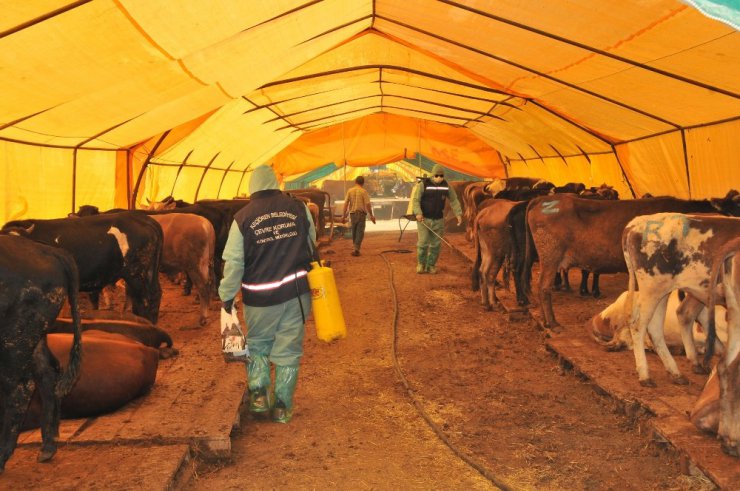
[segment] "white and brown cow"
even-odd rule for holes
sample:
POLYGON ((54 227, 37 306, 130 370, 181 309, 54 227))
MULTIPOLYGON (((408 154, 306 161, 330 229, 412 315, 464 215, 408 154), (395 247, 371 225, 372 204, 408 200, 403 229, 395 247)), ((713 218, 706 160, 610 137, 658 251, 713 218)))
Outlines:
POLYGON ((211 223, 205 218, 194 214, 184 213, 174 213, 162 215, 152 215, 151 218, 157 221, 162 228, 164 238, 162 252, 161 271, 170 274, 184 272, 193 283, 198 291, 201 313, 199 321, 201 325, 206 325, 208 318, 208 311, 211 295, 211 290, 214 280, 214 266, 215 232, 211 223))
MULTIPOLYGON (((632 312, 630 329, 640 384, 644 386, 656 386, 650 377, 644 350, 645 333, 649 332, 657 353, 676 384, 688 384, 687 380, 680 372, 666 345, 662 329, 669 293, 680 288, 708 306, 710 298, 709 280, 714 254, 728 241, 740 235, 740 219, 709 215, 688 215, 677 213, 659 213, 636 217, 628 223, 623 232, 622 239, 623 254, 629 273, 629 294, 626 307, 632 312), (639 286, 639 296, 635 294, 639 286)), ((705 356, 705 366, 713 351, 712 327, 705 356)))
MULTIPOLYGON (((681 299, 677 290, 669 295, 663 327, 664 335, 669 350, 674 354, 683 352, 692 363, 695 373, 705 373, 698 357, 698 351, 704 351, 707 336, 708 310, 705 305, 690 295, 686 295, 681 299)), ((632 349, 633 345, 629 327, 632 313, 626 308, 629 292, 625 291, 611 304, 587 322, 586 329, 597 342, 605 346, 612 352, 627 348, 632 349)), ((724 307, 718 305, 716 309, 720 313, 717 317, 716 329, 718 337, 714 348, 719 352, 725 351, 722 342, 727 341, 727 328, 724 319, 724 307)), ((639 291, 634 294, 639 295, 639 291)))

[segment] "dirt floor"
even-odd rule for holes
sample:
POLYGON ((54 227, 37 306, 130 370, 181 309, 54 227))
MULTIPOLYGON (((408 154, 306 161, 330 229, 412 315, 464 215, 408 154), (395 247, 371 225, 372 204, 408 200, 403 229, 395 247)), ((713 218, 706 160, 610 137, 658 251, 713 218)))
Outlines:
MULTIPOLYGON (((438 275, 415 275, 415 232, 407 232, 399 243, 397 232, 367 233, 360 258, 350 256, 351 242, 340 238, 322 250, 324 258, 330 260, 336 275, 348 331, 348 338, 328 344, 316 339, 314 324, 309 321, 292 423, 284 426, 244 414, 240 427, 233 435, 231 461, 217 464, 194 461, 194 474, 186 489, 240 489, 247 488, 290 489, 494 489, 496 483, 512 489, 568 489, 703 490, 715 487, 706 478, 682 475, 677 453, 653 441, 637 418, 624 416, 608 397, 596 394, 591 384, 559 365, 555 356, 545 348, 544 335, 531 320, 510 324, 503 313, 482 311, 478 294, 470 291, 470 262, 443 246, 438 275), (397 323, 394 327, 395 297, 398 301, 397 323), (400 373, 393 366, 396 356, 400 373)), ((581 322, 571 329, 582 329, 582 323, 611 302, 626 284, 623 276, 602 277, 602 289, 607 299, 582 299, 572 294, 556 295, 556 315, 581 322)), ((183 321, 196 306, 167 288, 160 326, 183 321)), ((198 330, 177 332, 176 337, 197 335, 198 330)), ((218 329, 215 311, 208 329, 218 329)), ((663 370, 652 360, 653 372, 663 370)))

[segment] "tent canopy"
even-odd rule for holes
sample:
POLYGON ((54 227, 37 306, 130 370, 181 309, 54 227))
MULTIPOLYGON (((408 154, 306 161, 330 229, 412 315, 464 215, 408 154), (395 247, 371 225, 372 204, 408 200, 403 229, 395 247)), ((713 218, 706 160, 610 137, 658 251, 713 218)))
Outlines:
POLYGON ((699 198, 724 194, 730 186, 740 187, 740 122, 740 39, 735 28, 740 15, 730 1, 622 0, 554 0, 549 2, 421 0, 277 0, 259 3, 236 0, 98 0, 21 2, 0 0, 0 173, 4 178, 0 219, 60 216, 80 205, 129 206, 170 195, 186 200, 235 196, 247 191, 251 168, 270 163, 284 179, 327 165, 359 167, 413 159, 417 152, 456 171, 481 177, 536 176, 562 183, 613 184, 623 197, 647 193, 699 198))

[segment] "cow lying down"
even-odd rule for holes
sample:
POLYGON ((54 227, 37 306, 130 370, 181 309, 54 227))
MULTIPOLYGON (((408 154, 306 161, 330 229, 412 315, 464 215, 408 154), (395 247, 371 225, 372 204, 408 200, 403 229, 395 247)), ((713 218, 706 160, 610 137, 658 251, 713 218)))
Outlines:
MULTIPOLYGON (((79 378, 73 388, 61 401, 61 418, 81 418, 94 416, 116 410, 132 400, 147 393, 155 382, 160 351, 123 335, 91 329, 82 333, 82 359, 79 378)), ((64 333, 47 334, 47 342, 50 350, 64 369, 68 364, 72 335, 64 333)), ((34 392, 22 429, 25 430, 38 427, 40 423, 41 407, 39 395, 34 392)))
MULTIPOLYGON (((673 354, 685 353, 697 371, 703 372, 696 352, 703 352, 706 339, 706 332, 702 326, 707 326, 708 320, 708 312, 704 305, 689 296, 685 297, 683 301, 679 300, 678 291, 674 291, 669 296, 663 328, 666 344, 673 354), (689 338, 689 328, 691 328, 691 337, 689 338), (682 339, 685 334, 687 339, 682 339)), ((633 347, 631 335, 629 330, 630 312, 625 308, 628 295, 626 291, 619 296, 617 300, 587 322, 586 328, 597 342, 604 345, 612 351, 633 347)), ((725 319, 725 308, 717 305, 716 326, 719 340, 717 348, 721 353, 722 349, 721 343, 727 341, 727 327, 725 319)), ((648 343, 648 348, 653 350, 652 343, 648 343)))
MULTIPOLYGON (((166 359, 178 354, 178 350, 172 347, 172 339, 168 333, 152 324, 146 319, 130 314, 114 315, 109 312, 104 312, 105 318, 81 318, 81 331, 93 330, 102 331, 114 334, 119 334, 152 348, 159 350, 159 358, 166 359)), ((58 317, 50 330, 55 333, 71 333, 73 327, 71 318, 58 317)))

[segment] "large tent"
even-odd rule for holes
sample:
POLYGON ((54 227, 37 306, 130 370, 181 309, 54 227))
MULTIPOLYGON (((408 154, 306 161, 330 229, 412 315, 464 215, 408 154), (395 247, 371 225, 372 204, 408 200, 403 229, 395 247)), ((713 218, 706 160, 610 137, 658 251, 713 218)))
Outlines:
POLYGON ((247 192, 251 168, 270 163, 283 179, 333 163, 339 168, 393 163, 421 154, 451 169, 480 177, 537 176, 559 183, 613 184, 624 198, 648 193, 700 198, 725 194, 729 187, 740 187, 740 44, 737 1, 729 0, 704 1, 648 0, 453 1, 449 0, 276 0, 265 2, 234 0, 126 0, 32 1, 0 0, 0 173, 3 177, 0 219, 59 217, 85 203, 105 208, 131 207, 169 195, 189 201, 204 198, 229 198, 247 192))

